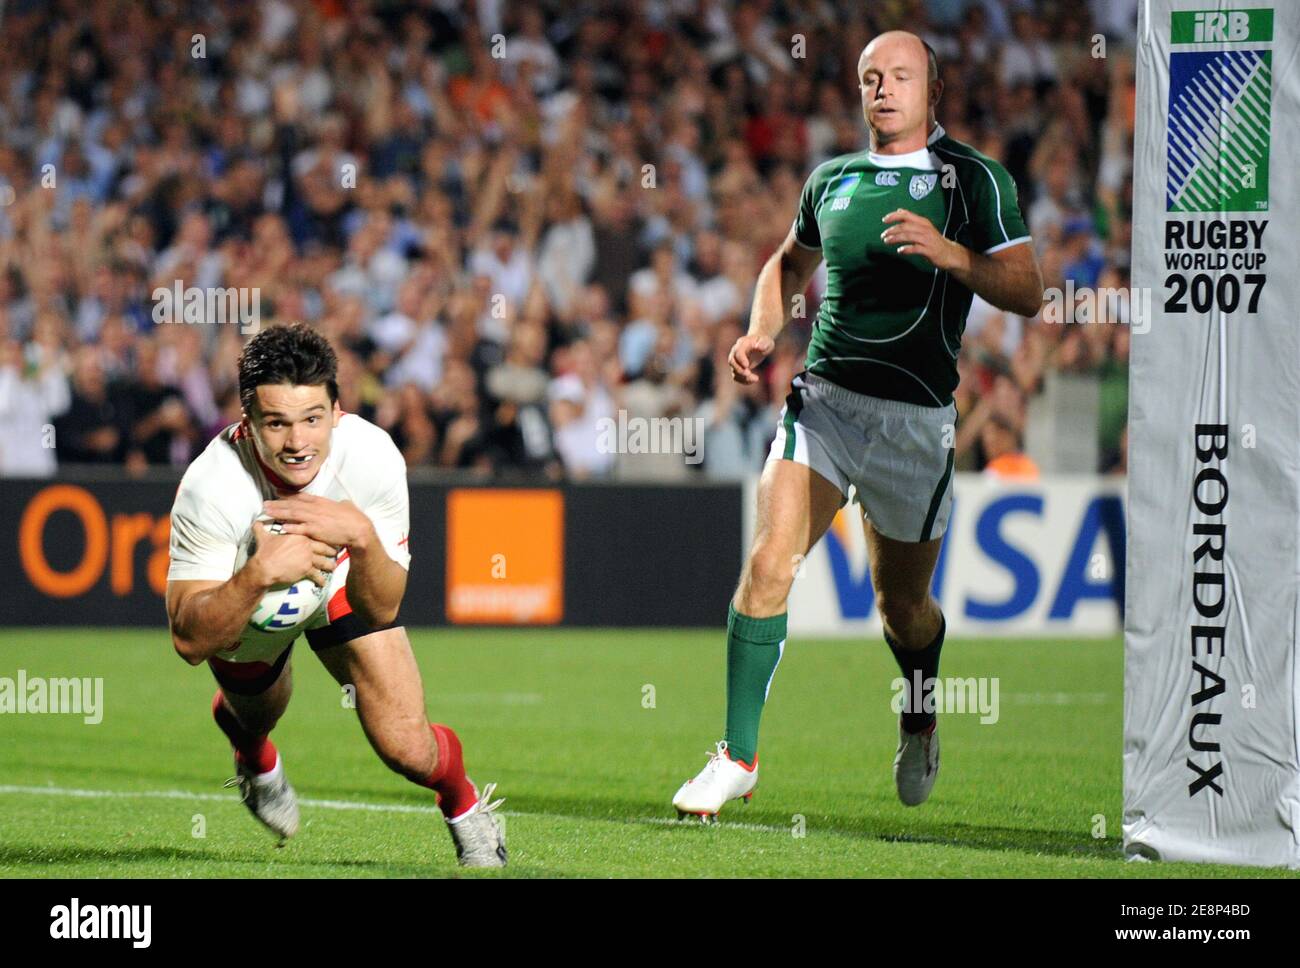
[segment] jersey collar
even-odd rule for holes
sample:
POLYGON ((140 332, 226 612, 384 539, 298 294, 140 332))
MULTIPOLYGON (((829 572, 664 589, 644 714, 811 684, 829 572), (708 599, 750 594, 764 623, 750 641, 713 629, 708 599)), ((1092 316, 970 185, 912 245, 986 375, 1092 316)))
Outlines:
POLYGON ((946 132, 941 125, 936 124, 927 141, 927 147, 902 155, 882 155, 868 150, 867 155, 871 164, 878 168, 893 169, 909 168, 923 170, 935 170, 935 165, 928 148, 941 138, 945 136, 946 132))

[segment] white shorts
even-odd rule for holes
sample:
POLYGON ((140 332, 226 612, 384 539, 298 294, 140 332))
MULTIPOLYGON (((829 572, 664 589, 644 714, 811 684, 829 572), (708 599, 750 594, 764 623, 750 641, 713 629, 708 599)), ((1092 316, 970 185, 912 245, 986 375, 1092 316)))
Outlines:
POLYGON ((886 537, 901 541, 924 542, 944 535, 951 512, 956 413, 953 402, 944 407, 930 407, 858 394, 806 371, 795 377, 767 460, 788 459, 809 467, 836 486, 847 501, 852 488, 866 518, 886 537))

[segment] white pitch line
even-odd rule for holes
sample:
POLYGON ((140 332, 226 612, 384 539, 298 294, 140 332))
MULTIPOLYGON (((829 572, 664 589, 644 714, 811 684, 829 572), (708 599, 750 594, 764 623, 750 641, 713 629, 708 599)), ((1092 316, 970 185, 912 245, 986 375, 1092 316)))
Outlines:
POLYGON ((1107 703, 1118 697, 1106 692, 1011 692, 1003 695, 1004 699, 1018 705, 1101 705, 1107 703))
MULTIPOLYGON (((233 795, 172 790, 119 791, 35 786, 0 785, 0 794, 20 794, 92 799, 161 799, 235 803, 241 802, 233 795)), ((350 801, 298 798, 301 806, 331 810, 419 814, 440 814, 439 808, 404 804, 381 804, 350 801)), ((667 818, 645 817, 621 819, 608 817, 590 817, 548 813, 512 811, 501 811, 505 816, 563 819, 578 822, 627 823, 663 826, 705 826, 696 822, 684 821, 667 818)), ((723 821, 718 827, 767 833, 790 833, 790 828, 782 826, 742 823, 723 821)))
MULTIPOLYGON (((78 789, 72 788, 0 785, 0 793, 43 795, 79 798, 135 798, 191 800, 240 803, 239 799, 231 795, 168 790, 124 791, 78 789)), ((300 798, 299 804, 326 809, 404 813, 439 813, 438 808, 412 805, 392 804, 374 804, 357 802, 300 798)))

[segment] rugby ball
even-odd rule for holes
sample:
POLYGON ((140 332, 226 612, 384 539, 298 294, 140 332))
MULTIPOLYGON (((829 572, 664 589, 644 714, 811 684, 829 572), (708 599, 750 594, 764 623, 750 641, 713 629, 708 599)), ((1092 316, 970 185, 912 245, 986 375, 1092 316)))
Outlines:
MULTIPOLYGON (((291 585, 277 585, 268 589, 252 612, 247 625, 268 634, 289 631, 303 627, 326 600, 327 588, 322 588, 307 577, 291 585)), ((240 544, 235 563, 236 573, 256 551, 256 534, 251 527, 240 544)), ((270 532, 281 533, 282 523, 265 518, 259 518, 270 532)))

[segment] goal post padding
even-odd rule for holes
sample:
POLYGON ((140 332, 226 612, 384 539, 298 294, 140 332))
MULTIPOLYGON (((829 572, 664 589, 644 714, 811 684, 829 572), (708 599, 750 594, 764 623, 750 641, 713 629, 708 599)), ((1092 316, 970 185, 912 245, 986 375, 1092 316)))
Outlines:
POLYGON ((1300 867, 1300 761, 1297 732, 1297 590, 1300 585, 1300 202, 1300 2, 1145 0, 1138 24, 1133 239, 1133 307, 1150 306, 1145 319, 1134 318, 1131 343, 1123 786, 1125 851, 1128 857, 1300 867))

